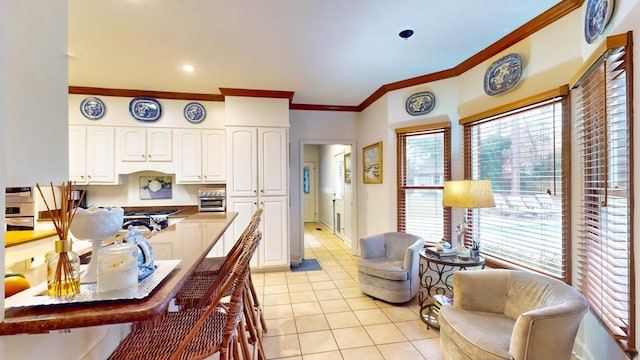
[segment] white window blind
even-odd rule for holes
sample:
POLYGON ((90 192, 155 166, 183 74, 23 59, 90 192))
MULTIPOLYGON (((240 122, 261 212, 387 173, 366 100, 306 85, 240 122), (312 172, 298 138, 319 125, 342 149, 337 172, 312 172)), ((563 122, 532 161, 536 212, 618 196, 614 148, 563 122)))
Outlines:
POLYGON ((635 334, 633 280, 632 198, 632 129, 629 115, 630 89, 631 80, 628 68, 631 63, 631 51, 625 46, 609 47, 578 82, 575 88, 576 100, 576 136, 581 157, 580 170, 582 180, 579 216, 579 253, 578 270, 580 289, 589 300, 591 312, 599 318, 616 341, 628 352, 635 352, 635 334))
POLYGON ((528 105, 465 124, 465 157, 467 164, 467 177, 474 179, 491 179, 496 204, 496 208, 476 209, 470 212, 470 229, 465 240, 468 246, 473 236, 481 241, 481 253, 486 255, 488 260, 505 267, 526 268, 564 280, 568 278, 567 269, 567 225, 565 211, 567 200, 564 190, 563 171, 568 171, 562 157, 564 147, 563 128, 568 122, 568 116, 565 110, 567 97, 555 95, 528 105))
POLYGON ((397 129, 398 180, 398 231, 405 232, 421 236, 428 242, 435 242, 443 239, 450 240, 450 211, 442 207, 442 195, 444 180, 448 180, 450 176, 450 130, 449 123, 415 129, 397 129))

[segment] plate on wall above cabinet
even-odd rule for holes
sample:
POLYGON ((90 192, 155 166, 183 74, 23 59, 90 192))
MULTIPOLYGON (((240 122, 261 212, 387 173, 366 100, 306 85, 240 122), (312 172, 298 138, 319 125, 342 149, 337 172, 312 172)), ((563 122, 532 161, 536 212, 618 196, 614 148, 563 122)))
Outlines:
POLYGON ((81 101, 80 106, 80 110, 84 117, 91 120, 97 120, 101 118, 104 114, 106 109, 104 104, 99 98, 93 97, 87 97, 81 101))
POLYGON ((436 100, 435 96, 432 92, 428 91, 424 91, 413 94, 407 98, 406 102, 405 107, 407 113, 414 116, 426 114, 433 110, 435 106, 436 100))
POLYGON ((203 105, 199 103, 195 102, 191 102, 186 105, 183 112, 185 117, 189 122, 194 123, 200 123, 205 119, 206 115, 206 111, 203 105))
POLYGON ((519 54, 513 53, 505 56, 497 60, 490 65, 485 74, 484 81, 484 89, 486 94, 492 96, 499 95, 511 90, 516 87, 522 75, 523 67, 523 59, 519 54))
POLYGON ((598 36, 602 34, 612 15, 614 6, 614 0, 589 0, 586 7, 584 23, 584 34, 586 42, 590 44, 596 40, 598 36))
POLYGON ((152 122, 156 121, 161 117, 162 111, 159 101, 153 98, 145 97, 136 97, 130 101, 129 108, 130 113, 133 118, 139 121, 148 122, 152 122))

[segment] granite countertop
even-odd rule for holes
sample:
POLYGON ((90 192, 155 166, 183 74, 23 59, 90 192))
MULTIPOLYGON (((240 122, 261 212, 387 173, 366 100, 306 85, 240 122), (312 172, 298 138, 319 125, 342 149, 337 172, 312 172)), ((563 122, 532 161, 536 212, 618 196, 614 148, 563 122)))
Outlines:
POLYGON ((60 305, 18 306, 5 309, 5 319, 0 324, 0 336, 25 333, 44 333, 55 330, 150 320, 166 311, 171 301, 210 249, 221 239, 223 234, 238 215, 234 211, 225 213, 196 213, 188 216, 179 222, 152 235, 149 239, 153 249, 155 260, 180 260, 179 265, 146 297, 142 299, 99 301, 88 303, 75 303, 60 305), (200 239, 193 239, 199 233, 193 231, 199 226, 203 228, 200 239))

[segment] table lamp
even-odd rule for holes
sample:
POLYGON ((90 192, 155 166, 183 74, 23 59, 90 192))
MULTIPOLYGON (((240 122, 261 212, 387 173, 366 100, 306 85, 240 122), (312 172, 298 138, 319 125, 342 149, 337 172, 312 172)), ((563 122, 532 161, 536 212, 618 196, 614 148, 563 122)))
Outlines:
MULTIPOLYGON (((445 181, 444 185, 442 205, 446 207, 453 207, 469 209, 476 208, 484 208, 495 207, 495 203, 490 180, 486 179, 480 180, 463 180, 445 181)), ((463 252, 464 248, 463 242, 467 228, 467 216, 465 211, 464 219, 462 224, 457 225, 457 253, 463 252)))

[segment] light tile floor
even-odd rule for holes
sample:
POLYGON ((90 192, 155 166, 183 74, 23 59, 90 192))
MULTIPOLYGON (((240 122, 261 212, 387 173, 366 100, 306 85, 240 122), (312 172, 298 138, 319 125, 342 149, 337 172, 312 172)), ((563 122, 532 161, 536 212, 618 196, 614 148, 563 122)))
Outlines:
POLYGON ((350 248, 341 240, 326 229, 315 223, 306 223, 305 228, 305 259, 318 259, 322 267, 321 271, 294 272, 252 273, 257 292, 262 296, 262 305, 268 329, 264 336, 264 347, 268 359, 307 360, 365 359, 370 360, 410 360, 417 359, 436 360, 441 359, 438 332, 427 328, 419 318, 419 307, 416 299, 404 305, 392 305, 364 295, 358 288, 356 264, 358 257, 352 256, 350 248))

